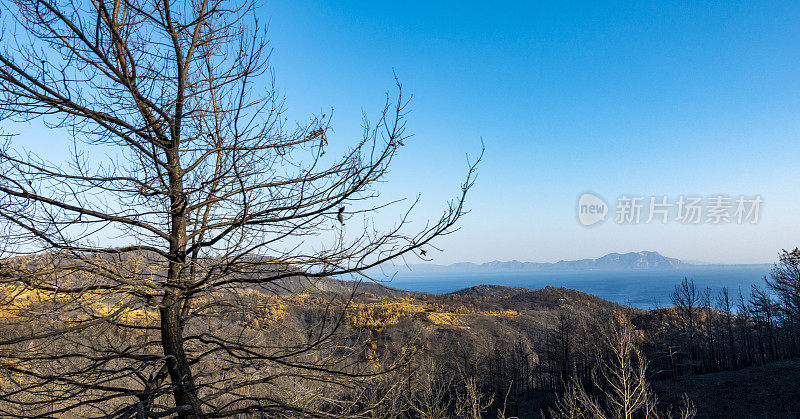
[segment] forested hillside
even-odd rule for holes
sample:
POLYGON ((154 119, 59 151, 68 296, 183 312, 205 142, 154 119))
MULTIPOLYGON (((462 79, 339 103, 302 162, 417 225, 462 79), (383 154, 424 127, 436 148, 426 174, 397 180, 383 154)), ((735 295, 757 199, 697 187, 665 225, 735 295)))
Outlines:
MULTIPOLYGON (((225 336, 248 335, 254 344, 271 346, 275 357, 260 364, 249 364, 246 346, 231 353, 229 348, 196 364, 204 376, 246 374, 248 368, 269 369, 278 378, 260 388, 271 395, 273 413, 286 412, 282 407, 301 400, 307 412, 376 417, 542 417, 568 417, 589 407, 569 404, 596 402, 599 410, 612 409, 619 395, 608 391, 617 372, 626 371, 635 417, 651 409, 651 415, 689 417, 696 410, 699 417, 747 417, 757 411, 770 412, 769 417, 787 417, 798 413, 797 330, 792 322, 792 293, 780 293, 798 283, 796 274, 800 252, 784 252, 768 284, 772 293, 755 289, 751 297, 698 291, 690 279, 676 285, 672 307, 649 310, 630 309, 575 290, 547 287, 539 290, 483 285, 444 295, 404 292, 376 284, 297 276, 266 286, 255 286, 222 295, 229 305, 213 304, 206 321, 188 328, 200 340, 210 327, 224 349, 225 336), (308 355, 345 369, 313 372, 315 380, 293 383, 291 393, 274 393, 276 383, 292 383, 292 373, 301 370, 308 355), (312 350, 302 345, 310 338, 321 346, 312 350), (226 366, 236 361, 236 370, 226 366), (331 403, 332 393, 340 402, 331 403), (322 388, 328 396, 318 397, 322 388)), ((115 398, 103 398, 104 388, 70 382, 68 371, 91 360, 113 366, 117 357, 133 355, 137 343, 145 355, 149 325, 156 319, 150 307, 134 308, 89 292, 74 300, 54 292, 34 294, 8 284, 3 287, 4 391, 0 408, 5 414, 64 413, 87 415, 127 412, 115 398), (71 316, 95 316, 99 321, 95 325, 52 336, 50 310, 71 306, 71 316)), ((158 386, 159 357, 153 353, 150 369, 105 384, 135 388, 137 380, 158 386)), ((156 393, 145 399, 155 407, 163 397, 156 393)), ((8 260, 3 266, 18 266, 20 260, 8 260)))

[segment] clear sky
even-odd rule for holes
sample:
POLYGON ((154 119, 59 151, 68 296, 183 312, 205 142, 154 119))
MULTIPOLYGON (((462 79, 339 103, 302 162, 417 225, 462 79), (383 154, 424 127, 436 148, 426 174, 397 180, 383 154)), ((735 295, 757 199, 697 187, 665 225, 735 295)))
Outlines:
POLYGON ((446 198, 455 194, 465 168, 465 153, 476 154, 483 137, 487 152, 460 232, 439 242, 445 251, 435 256, 436 262, 508 260, 547 261, 599 256, 614 251, 656 250, 668 256, 711 262, 740 263, 772 262, 780 249, 800 245, 800 184, 796 173, 800 135, 800 2, 652 2, 606 3, 423 1, 387 2, 271 0, 261 13, 269 20, 276 80, 286 95, 292 116, 333 109, 337 141, 346 141, 358 132, 362 111, 374 115, 392 84, 393 69, 414 98, 408 127, 415 134, 394 168, 388 194, 421 195, 425 204, 417 217, 434 217, 446 198), (692 225, 619 225, 612 220, 619 195, 666 196, 673 202, 680 195, 717 195, 759 195, 764 199, 758 224, 692 225), (605 198, 612 208, 608 221, 589 229, 578 224, 576 213, 577 197, 587 190, 605 198))
MULTIPOLYGON (((353 142, 360 132, 362 112, 375 117, 393 83, 393 70, 414 98, 407 128, 414 135, 398 158, 385 189, 387 198, 422 194, 422 205, 413 220, 434 219, 458 190, 466 169, 466 154, 477 155, 483 137, 487 152, 459 232, 438 242, 445 252, 433 254, 437 263, 501 260, 550 261, 600 256, 609 252, 653 250, 672 257, 712 262, 751 263, 773 262, 779 249, 800 246, 800 185, 797 168, 800 140, 800 2, 640 2, 580 2, 347 1, 268 0, 260 13, 262 23, 268 21, 276 83, 286 97, 291 119, 334 110, 332 143, 353 142), (666 196, 673 201, 680 195, 717 195, 760 195, 764 201, 757 225, 683 225, 679 223, 619 226, 612 218, 619 195, 666 196), (578 223, 576 205, 579 194, 592 190, 612 206, 606 222, 589 228, 578 223)), ((391 221, 403 208, 396 208, 380 220, 391 221)))

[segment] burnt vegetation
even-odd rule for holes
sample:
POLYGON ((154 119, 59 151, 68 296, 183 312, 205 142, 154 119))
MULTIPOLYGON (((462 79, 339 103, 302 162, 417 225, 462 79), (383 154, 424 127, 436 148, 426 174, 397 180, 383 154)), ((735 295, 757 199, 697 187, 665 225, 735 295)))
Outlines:
POLYGON ((728 416, 758 414, 797 415, 796 359, 800 337, 800 251, 783 252, 764 288, 714 295, 686 280, 676 288, 670 309, 636 310, 576 291, 549 287, 539 290, 483 286, 441 296, 392 290, 369 280, 370 268, 435 250, 435 238, 454 232, 476 173, 478 158, 467 164, 465 178, 438 220, 411 226, 415 201, 387 202, 378 194, 394 157, 409 139, 404 127, 408 103, 400 84, 359 137, 347 142, 331 137, 331 115, 321 114, 295 124, 287 121, 281 97, 272 84, 265 33, 250 1, 192 0, 11 0, 3 2, 0 41, 0 118, 5 121, 40 124, 72 142, 70 157, 54 162, 26 152, 11 132, 0 150, 0 221, 3 236, 0 269, 0 415, 7 417, 348 417, 389 418, 568 417, 572 418, 728 416), (791 374, 770 404, 713 406, 694 378, 734 371, 739 375, 778 364, 791 374), (388 207, 404 206, 403 216, 387 227, 375 226, 373 215, 388 207))
MULTIPOLYGON (((442 417, 666 418, 711 417, 751 417, 766 412, 771 417, 793 417, 800 397, 797 328, 792 290, 800 284, 800 251, 783 252, 764 288, 734 298, 724 289, 716 296, 698 290, 688 278, 674 288, 673 307, 641 310, 618 305, 578 291, 549 287, 538 290, 482 285, 442 296, 402 291, 369 282, 353 282, 299 275, 265 284, 251 285, 193 301, 199 320, 184 329, 191 353, 211 335, 223 342, 249 342, 246 354, 275 353, 272 358, 227 354, 190 358, 201 399, 227 407, 248 398, 260 404, 262 411, 224 412, 228 416, 442 417), (240 390, 211 391, 226 383, 233 388, 243 382, 255 391, 246 395, 240 390), (267 376, 271 379, 255 384, 253 379, 267 376)), ((99 292, 75 294, 35 291, 18 281, 5 283, 3 298, 3 380, 2 409, 5 415, 34 416, 155 416, 175 410, 164 357, 158 342, 158 307, 134 306, 99 292), (94 380, 85 385, 78 378, 94 380)), ((5 260, 4 268, 19 270, 51 260, 40 256, 5 260)))

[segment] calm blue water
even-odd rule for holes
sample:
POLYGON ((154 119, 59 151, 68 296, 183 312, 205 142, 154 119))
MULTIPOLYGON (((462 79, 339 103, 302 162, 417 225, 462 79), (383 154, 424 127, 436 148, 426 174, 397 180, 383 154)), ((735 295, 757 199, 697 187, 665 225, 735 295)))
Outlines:
POLYGON ((539 289, 548 285, 574 289, 598 296, 607 300, 643 309, 652 308, 656 303, 661 307, 671 305, 669 296, 677 285, 686 277, 694 281, 700 292, 710 287, 715 297, 723 287, 728 287, 732 297, 737 296, 740 289, 744 295, 749 296, 751 285, 756 284, 760 286, 764 284, 763 277, 768 274, 770 266, 763 266, 731 267, 709 267, 675 270, 609 271, 557 271, 478 273, 423 273, 402 272, 385 285, 395 288, 438 294, 451 292, 476 285, 487 284, 539 289))

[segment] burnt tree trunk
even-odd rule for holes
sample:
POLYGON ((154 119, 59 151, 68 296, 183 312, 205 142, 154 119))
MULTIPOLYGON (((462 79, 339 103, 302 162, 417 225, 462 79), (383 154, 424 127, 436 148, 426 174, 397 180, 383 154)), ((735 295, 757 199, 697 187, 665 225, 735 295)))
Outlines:
MULTIPOLYGON (((176 407, 184 409, 179 412, 179 418, 202 417, 202 409, 192 373, 184 349, 182 310, 187 283, 184 272, 186 262, 187 228, 186 199, 183 188, 183 172, 180 161, 179 146, 179 125, 177 122, 172 129, 172 141, 167 151, 170 198, 170 255, 172 259, 168 261, 167 284, 160 310, 162 347, 164 355, 167 359, 176 407)), ((177 113, 181 112, 178 105, 177 113)))

